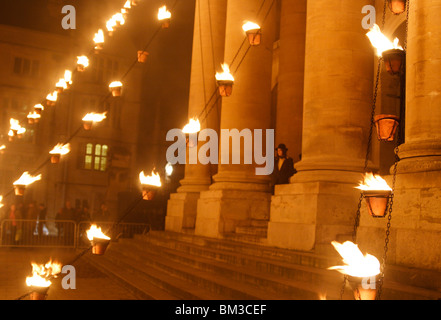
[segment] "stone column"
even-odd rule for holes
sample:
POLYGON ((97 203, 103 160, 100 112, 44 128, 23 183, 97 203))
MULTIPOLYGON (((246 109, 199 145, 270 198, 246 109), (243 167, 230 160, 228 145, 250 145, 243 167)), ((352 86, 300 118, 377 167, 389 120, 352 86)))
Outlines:
MULTIPOLYGON (((204 107, 216 89, 215 73, 224 60, 225 31, 227 0, 210 1, 206 0, 196 0, 193 45, 188 118, 201 117, 201 128, 219 129, 219 118, 216 107, 207 117, 203 111, 204 107)), ((201 190, 207 190, 211 182, 211 165, 189 164, 188 157, 189 151, 187 147, 187 163, 185 167, 185 177, 180 182, 181 186, 177 189, 177 193, 171 194, 168 204, 166 222, 166 230, 180 231, 184 228, 194 228, 195 224, 197 204, 201 190)), ((209 109, 215 100, 213 99, 208 108, 209 109)), ((220 99, 217 106, 220 109, 220 99)))
MULTIPOLYGON (((254 129, 260 129, 265 130, 270 128, 271 112, 271 87, 272 53, 275 36, 275 28, 276 6, 271 6, 271 2, 266 3, 258 13, 262 2, 258 0, 228 1, 226 38, 225 43, 225 62, 230 64, 245 38, 245 34, 242 29, 242 24, 247 20, 255 22, 262 27, 262 44, 250 47, 247 41, 230 69, 235 79, 232 96, 223 98, 222 102, 221 129, 238 130, 249 129, 254 139, 254 129), (241 59, 248 48, 245 58, 241 59), (238 65, 240 69, 235 72, 238 65)), ((195 233, 201 235, 217 237, 226 232, 234 232, 237 226, 249 226, 251 219, 268 219, 270 199, 269 186, 269 177, 256 175, 254 159, 252 164, 244 164, 244 145, 242 141, 240 148, 232 150, 230 144, 230 163, 231 163, 231 151, 241 152, 241 164, 227 164, 223 163, 219 164, 218 174, 214 177, 214 184, 210 186, 210 190, 201 192, 201 197, 198 203, 198 210, 195 233)), ((226 139, 220 136, 220 146, 226 139)))
POLYGON ((328 0, 316 0, 307 2, 307 11, 303 119, 302 160, 295 166, 298 172, 291 180, 291 184, 276 186, 275 195, 272 201, 268 238, 269 244, 300 250, 308 250, 329 244, 341 234, 349 234, 353 226, 359 192, 355 189, 362 177, 368 137, 373 87, 373 50, 361 25, 361 10, 364 5, 372 5, 374 1, 328 0))
MULTIPOLYGON (((406 57, 406 112, 405 143, 399 146, 398 155, 400 159, 397 169, 396 184, 392 215, 388 259, 389 264, 402 264, 407 266, 441 271, 441 263, 437 256, 441 249, 441 214, 440 209, 441 187, 441 27, 439 20, 441 13, 441 0, 410 1, 407 50, 406 57)), ((359 235, 363 240, 362 246, 374 254, 380 255, 385 239, 385 223, 365 218, 361 220, 359 235)), ((393 180, 391 175, 387 181, 393 180)))
POLYGON ((303 97, 304 81, 305 41, 306 23, 306 0, 300 0, 294 1, 286 0, 282 0, 281 7, 281 14, 279 58, 278 87, 278 93, 276 119, 276 132, 275 141, 276 145, 283 142, 288 148, 288 155, 293 158, 294 162, 298 162, 302 144, 303 97))

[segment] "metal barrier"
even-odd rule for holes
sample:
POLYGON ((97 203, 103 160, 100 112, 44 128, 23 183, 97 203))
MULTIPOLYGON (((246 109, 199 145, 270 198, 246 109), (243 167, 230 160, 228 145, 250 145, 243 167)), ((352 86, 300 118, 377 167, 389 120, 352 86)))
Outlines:
POLYGON ((94 222, 78 222, 67 220, 30 220, 18 219, 14 220, 10 219, 4 219, 0 225, 0 247, 55 247, 78 248, 84 248, 90 246, 90 242, 87 238, 86 232, 93 223, 101 227, 103 232, 114 240, 121 238, 130 238, 137 234, 144 234, 150 230, 150 224, 132 223, 94 222))

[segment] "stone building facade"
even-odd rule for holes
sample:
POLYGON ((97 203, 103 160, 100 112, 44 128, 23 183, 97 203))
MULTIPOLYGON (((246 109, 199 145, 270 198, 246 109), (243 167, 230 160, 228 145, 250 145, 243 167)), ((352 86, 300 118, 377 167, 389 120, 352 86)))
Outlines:
MULTIPOLYGON (((188 118, 200 116, 202 128, 223 129, 275 129, 275 145, 285 142, 295 162, 296 173, 287 185, 277 185, 272 196, 269 186, 269 177, 254 175, 255 165, 217 165, 187 164, 181 186, 169 199, 166 223, 166 230, 219 238, 227 238, 248 231, 264 229, 258 242, 263 245, 327 254, 332 251, 331 241, 351 240, 360 192, 356 189, 363 177, 371 123, 371 116, 378 60, 361 23, 364 16, 362 9, 365 5, 376 6, 377 24, 381 25, 384 4, 383 0, 344 0, 216 1, 196 0, 193 49, 188 118), (224 62, 228 64, 235 78, 232 96, 216 99, 209 99, 218 88, 214 76, 224 62), (249 46, 241 26, 246 19, 261 25, 262 43, 258 46, 249 46)), ((401 114, 404 143, 400 144, 388 250, 388 263, 441 271, 440 247, 441 231, 440 216, 441 175, 440 170, 441 115, 439 106, 441 25, 436 21, 441 13, 441 1, 410 0, 408 25, 405 14, 394 15, 387 9, 383 33, 390 38, 398 36, 403 44, 407 35, 405 114, 401 114)), ((381 258, 384 249, 387 219, 375 219, 370 217, 363 201, 356 242, 362 250, 381 258)), ((394 143, 377 142, 374 132, 367 167, 368 171, 379 173, 392 185, 394 157, 394 143)), ((400 96, 397 79, 384 72, 383 67, 376 106, 376 113, 398 113, 400 96)))

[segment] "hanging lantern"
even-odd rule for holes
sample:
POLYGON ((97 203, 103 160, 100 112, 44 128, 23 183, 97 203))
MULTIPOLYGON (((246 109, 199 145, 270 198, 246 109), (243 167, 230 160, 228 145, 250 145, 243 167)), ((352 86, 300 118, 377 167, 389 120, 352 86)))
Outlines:
POLYGON ((33 113, 31 112, 27 115, 28 121, 29 124, 33 124, 38 123, 40 118, 41 118, 41 115, 34 111, 33 113))
POLYGON ((59 163, 61 156, 68 154, 70 151, 69 143, 64 145, 61 143, 57 144, 49 153, 51 156, 51 163, 55 164, 59 163))
POLYGON ((260 45, 261 41, 261 30, 260 26, 255 23, 248 21, 242 26, 243 29, 246 33, 248 37, 249 42, 251 46, 256 46, 260 45))
POLYGON ((378 140, 383 141, 393 141, 397 128, 399 124, 399 118, 394 115, 390 115, 383 114, 375 116, 374 120, 377 130, 377 134, 378 140))
POLYGON ((149 54, 147 51, 138 51, 138 62, 143 63, 145 63, 149 54))
POLYGON ((69 89, 71 87, 72 83, 72 71, 68 70, 65 70, 64 76, 64 80, 66 84, 66 89, 69 89))
POLYGON ((231 75, 228 64, 222 64, 223 73, 216 73, 216 78, 219 90, 219 94, 223 97, 229 97, 232 93, 233 86, 234 82, 234 77, 231 75))
POLYGON ((158 20, 162 22, 162 28, 164 29, 169 28, 170 24, 171 16, 171 14, 167 9, 165 5, 159 9, 158 14, 158 20))
POLYGON ((47 95, 46 100, 46 104, 48 107, 52 107, 56 105, 56 102, 58 98, 58 94, 57 91, 54 91, 54 92, 47 95))
POLYGON ((20 178, 13 183, 15 191, 16 196, 23 196, 25 191, 26 187, 36 181, 40 180, 41 178, 41 174, 37 176, 31 176, 28 172, 24 172, 20 178))
POLYGON ((56 90, 58 94, 62 93, 66 88, 67 90, 67 84, 65 79, 63 78, 61 78, 56 84, 56 90))
POLYGON ((363 255, 357 245, 349 241, 347 241, 342 244, 333 240, 331 243, 342 258, 345 265, 341 266, 334 266, 327 269, 332 270, 336 270, 345 275, 348 279, 350 284, 353 289, 355 299, 360 300, 374 300, 376 296, 376 276, 380 274, 380 264, 377 258, 369 254, 363 255))
POLYGON ((388 6, 392 13, 396 15, 398 15, 406 11, 406 0, 388 0, 388 6))
POLYGON ((98 228, 95 224, 93 225, 92 225, 90 229, 86 231, 87 235, 87 238, 91 241, 92 247, 92 253, 95 255, 103 255, 105 252, 110 242, 110 237, 106 236, 101 230, 101 228, 98 228))
POLYGON ((391 50, 384 51, 382 55, 383 57, 384 65, 388 73, 392 74, 390 75, 395 75, 399 74, 404 64, 405 58, 405 54, 404 50, 398 49, 389 49, 391 50))
POLYGON ((89 65, 89 60, 87 56, 78 56, 77 59, 77 69, 80 73, 81 72, 85 71, 85 67, 86 69, 89 65))
POLYGON ((32 289, 30 296, 30 300, 45 300, 47 296, 47 293, 52 283, 49 279, 53 277, 56 278, 61 272, 61 264, 56 262, 50 261, 44 265, 39 265, 33 262, 31 263, 32 267, 32 276, 26 278, 26 285, 32 289))
POLYGON ((99 29, 97 33, 95 35, 93 41, 94 39, 95 45, 95 53, 99 53, 103 48, 104 40, 104 34, 102 29, 99 29))
POLYGON ((378 175, 375 175, 371 173, 366 173, 363 182, 356 188, 361 190, 367 204, 369 213, 374 218, 381 217, 379 218, 385 217, 387 212, 389 200, 392 193, 392 189, 388 185, 386 181, 378 175))
POLYGON ((82 120, 83 122, 83 128, 86 130, 91 130, 93 123, 103 121, 106 117, 106 112, 99 114, 93 112, 85 115, 82 120))
POLYGON ((113 97, 117 97, 121 96, 122 90, 122 88, 123 84, 119 81, 114 81, 109 85, 109 89, 111 92, 113 97))
POLYGON ((42 104, 38 104, 34 106, 34 112, 40 115, 41 115, 43 110, 44 110, 44 106, 42 104))
POLYGON ((145 176, 144 172, 143 171, 139 174, 139 178, 143 189, 142 190, 142 194, 143 200, 152 200, 155 198, 157 190, 161 187, 162 184, 160 178, 159 173, 154 174, 154 170, 150 176, 145 176))

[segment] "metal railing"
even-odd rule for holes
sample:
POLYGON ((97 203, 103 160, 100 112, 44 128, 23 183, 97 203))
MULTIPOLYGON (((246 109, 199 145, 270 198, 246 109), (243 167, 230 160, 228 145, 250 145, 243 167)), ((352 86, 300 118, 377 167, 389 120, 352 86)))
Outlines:
POLYGON ((0 247, 54 247, 77 248, 83 248, 90 245, 90 241, 87 239, 86 232, 92 224, 96 224, 107 235, 113 240, 121 238, 130 238, 137 234, 142 234, 147 233, 150 229, 150 225, 141 223, 125 223, 103 222, 77 222, 69 220, 48 220, 6 219, 1 221, 0 226, 0 247))

